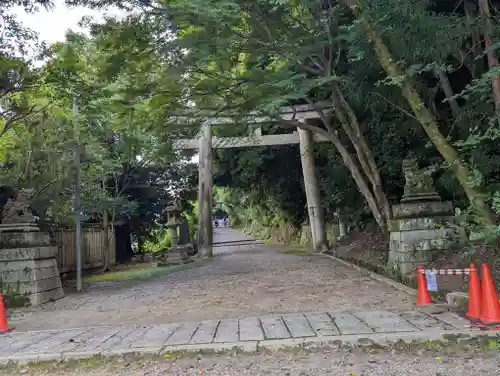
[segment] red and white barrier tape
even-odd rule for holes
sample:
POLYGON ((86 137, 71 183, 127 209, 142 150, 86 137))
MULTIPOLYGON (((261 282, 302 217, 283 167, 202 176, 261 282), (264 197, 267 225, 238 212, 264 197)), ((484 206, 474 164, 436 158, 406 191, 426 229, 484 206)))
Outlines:
POLYGON ((469 275, 471 271, 475 271, 477 269, 464 268, 460 268, 462 269, 420 269, 417 271, 423 274, 432 273, 438 275, 469 275))

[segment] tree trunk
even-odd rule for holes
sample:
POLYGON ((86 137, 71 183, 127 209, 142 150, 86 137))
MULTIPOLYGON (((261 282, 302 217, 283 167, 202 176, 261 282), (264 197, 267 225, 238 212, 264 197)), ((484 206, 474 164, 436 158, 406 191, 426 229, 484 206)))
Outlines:
POLYGON ((371 151, 361 130, 356 115, 336 85, 335 86, 332 95, 336 109, 335 114, 349 138, 355 149, 361 166, 372 186, 373 193, 377 201, 379 207, 387 222, 391 217, 391 211, 388 199, 383 190, 379 169, 376 164, 371 151), (347 119, 345 115, 347 113, 347 119))
POLYGON ((389 51, 387 47, 370 22, 359 12, 359 8, 351 6, 355 15, 362 23, 368 36, 374 45, 375 51, 382 66, 386 72, 390 77, 396 78, 403 95, 406 99, 416 117, 421 124, 426 133, 437 149, 454 172, 470 201, 471 205, 475 211, 481 223, 486 226, 494 224, 493 216, 483 194, 469 183, 471 173, 467 166, 461 161, 458 153, 443 135, 440 131, 436 120, 432 114, 422 101, 420 97, 414 88, 411 81, 399 67, 389 51))
POLYGON ((454 118, 458 118, 460 114, 460 107, 456 99, 457 98, 453 98, 454 94, 447 74, 442 68, 438 68, 437 72, 440 82, 440 84, 444 92, 449 104, 454 118))
MULTIPOLYGON (((102 243, 104 255, 103 262, 103 272, 109 271, 111 268, 111 258, 109 236, 109 214, 107 208, 103 207, 102 210, 102 243)), ((101 185, 104 196, 106 193, 106 177, 104 173, 101 180, 101 185)))
POLYGON ((111 268, 110 246, 109 237, 109 218, 108 213, 106 209, 104 209, 102 215, 102 225, 103 235, 102 237, 104 254, 103 267, 103 272, 109 271, 111 268))
MULTIPOLYGON (((385 216, 380 208, 376 199, 373 193, 370 189, 360 169, 357 164, 355 159, 341 142, 336 132, 329 132, 323 129, 302 122, 294 121, 289 121, 282 119, 277 119, 278 122, 286 126, 292 126, 311 131, 322 135, 331 141, 341 156, 346 167, 347 167, 356 183, 360 192, 366 200, 371 211, 380 229, 385 237, 388 235, 388 225, 385 216)), ((319 113, 324 123, 326 120, 321 111, 319 113)), ((328 127, 328 122, 326 124, 328 127)))
MULTIPOLYGON (((496 52, 492 47, 492 30, 493 30, 488 0, 479 0, 479 7, 480 15, 484 22, 484 27, 483 31, 485 47, 487 54, 488 66, 490 70, 500 65, 499 63, 496 52)), ((497 74, 496 76, 492 78, 492 83, 493 97, 494 101, 497 120, 500 125, 500 75, 497 74)))
POLYGON ((479 78, 482 72, 482 59, 476 60, 475 58, 482 54, 481 42, 481 38, 479 33, 476 27, 476 20, 477 8, 474 0, 465 0, 464 6, 466 15, 466 21, 468 29, 472 39, 472 44, 471 48, 472 54, 467 54, 466 60, 468 63, 468 68, 470 69, 473 78, 479 78))
POLYGON ((359 189, 361 194, 364 196, 371 210, 374 217, 384 236, 387 237, 388 233, 388 224, 385 216, 380 208, 376 199, 366 182, 360 170, 353 157, 342 144, 338 139, 334 141, 332 137, 331 139, 343 159, 344 163, 349 170, 359 189))

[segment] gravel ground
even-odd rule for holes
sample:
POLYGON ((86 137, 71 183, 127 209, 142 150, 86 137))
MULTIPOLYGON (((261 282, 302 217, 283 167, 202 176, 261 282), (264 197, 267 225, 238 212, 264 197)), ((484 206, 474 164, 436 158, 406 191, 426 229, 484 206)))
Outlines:
POLYGON ((377 354, 370 354, 357 349, 345 350, 333 349, 328 347, 314 352, 299 350, 249 355, 238 354, 228 355, 204 355, 176 360, 151 360, 139 359, 114 361, 103 364, 88 364, 58 365, 51 368, 19 368, 0 371, 0 375, 11 376, 19 375, 46 376, 192 376, 239 376, 243 375, 288 376, 315 376, 319 375, 340 376, 494 376, 499 374, 500 352, 440 354, 433 350, 409 354, 399 354, 389 351, 377 354))
POLYGON ((153 280, 138 282, 132 285, 102 287, 89 290, 82 294, 69 294, 63 299, 35 309, 12 310, 9 322, 17 331, 96 326, 101 325, 153 324, 259 315, 269 313, 303 312, 324 310, 409 308, 414 305, 414 298, 385 284, 364 276, 356 270, 337 263, 333 260, 317 256, 297 256, 281 254, 282 248, 263 245, 248 245, 218 248, 219 255, 207 264, 158 277, 153 280))

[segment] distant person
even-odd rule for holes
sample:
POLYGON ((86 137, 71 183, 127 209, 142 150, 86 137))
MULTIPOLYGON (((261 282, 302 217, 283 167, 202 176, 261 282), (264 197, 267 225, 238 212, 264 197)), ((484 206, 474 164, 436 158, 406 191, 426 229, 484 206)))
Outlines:
POLYGON ((227 227, 228 227, 228 219, 226 216, 224 219, 224 226, 227 227))

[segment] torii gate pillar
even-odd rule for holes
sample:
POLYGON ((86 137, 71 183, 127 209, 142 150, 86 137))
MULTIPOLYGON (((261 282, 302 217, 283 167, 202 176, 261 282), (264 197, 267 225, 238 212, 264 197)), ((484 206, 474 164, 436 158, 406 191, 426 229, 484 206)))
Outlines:
POLYGON ((301 160, 306 196, 313 246, 316 251, 323 251, 328 250, 328 244, 325 227, 324 216, 322 208, 319 187, 317 177, 313 151, 313 139, 311 131, 297 128, 299 136, 301 160))
POLYGON ((201 136, 199 140, 199 180, 198 203, 198 245, 200 257, 213 257, 213 238, 212 215, 212 185, 213 179, 212 175, 213 171, 212 164, 212 126, 210 122, 206 122, 202 125, 201 132, 201 136))

